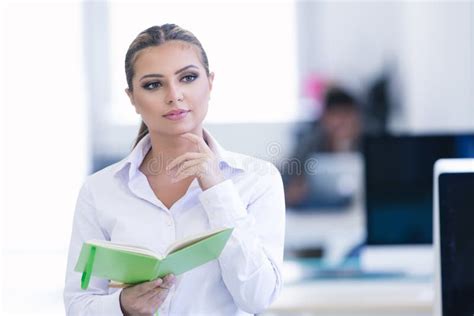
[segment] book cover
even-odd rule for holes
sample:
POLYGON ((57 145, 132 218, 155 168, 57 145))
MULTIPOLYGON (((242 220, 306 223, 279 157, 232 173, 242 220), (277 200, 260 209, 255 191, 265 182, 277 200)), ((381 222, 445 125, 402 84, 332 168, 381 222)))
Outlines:
POLYGON ((153 280, 171 273, 178 275, 218 258, 232 233, 233 227, 215 230, 177 241, 170 246, 162 257, 145 248, 129 245, 119 244, 108 241, 91 240, 84 243, 74 270, 82 273, 81 288, 87 289, 91 276, 108 279, 116 283, 135 284, 153 280))

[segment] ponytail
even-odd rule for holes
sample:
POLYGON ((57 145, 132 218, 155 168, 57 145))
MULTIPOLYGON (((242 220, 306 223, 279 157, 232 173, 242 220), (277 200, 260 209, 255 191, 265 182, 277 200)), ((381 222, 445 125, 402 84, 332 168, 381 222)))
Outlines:
POLYGON ((149 132, 148 128, 142 120, 139 131, 133 146, 132 149, 133 150, 144 136, 146 136, 149 132))

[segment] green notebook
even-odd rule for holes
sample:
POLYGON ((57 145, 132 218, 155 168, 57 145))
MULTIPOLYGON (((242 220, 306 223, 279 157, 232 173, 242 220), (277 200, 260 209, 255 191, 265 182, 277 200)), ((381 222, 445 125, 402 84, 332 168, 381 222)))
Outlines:
POLYGON ((87 290, 91 276, 108 279, 116 284, 135 284, 153 280, 171 273, 178 275, 218 258, 228 240, 232 234, 233 228, 221 228, 179 240, 168 247, 163 258, 146 248, 100 240, 91 240, 84 243, 81 250, 79 258, 74 270, 82 273, 81 288, 87 290))

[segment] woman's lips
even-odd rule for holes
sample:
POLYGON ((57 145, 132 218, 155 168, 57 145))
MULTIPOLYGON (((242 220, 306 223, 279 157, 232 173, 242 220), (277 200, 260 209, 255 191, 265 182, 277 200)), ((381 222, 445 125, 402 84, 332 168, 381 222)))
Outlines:
POLYGON ((186 111, 178 114, 173 114, 165 115, 164 117, 171 120, 175 121, 180 120, 185 118, 190 111, 186 111))

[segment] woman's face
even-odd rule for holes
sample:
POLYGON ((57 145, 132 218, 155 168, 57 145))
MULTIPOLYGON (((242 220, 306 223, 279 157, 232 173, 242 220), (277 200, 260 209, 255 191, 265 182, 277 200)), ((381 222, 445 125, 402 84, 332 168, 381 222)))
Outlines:
POLYGON ((161 45, 146 48, 139 52, 134 65, 133 92, 125 89, 137 113, 141 115, 150 132, 171 135, 177 135, 188 132, 198 132, 207 113, 209 100, 214 74, 207 76, 206 71, 201 62, 199 49, 193 45, 180 41, 170 41, 161 45), (183 110, 188 112, 180 117, 164 116, 171 110, 183 110))

